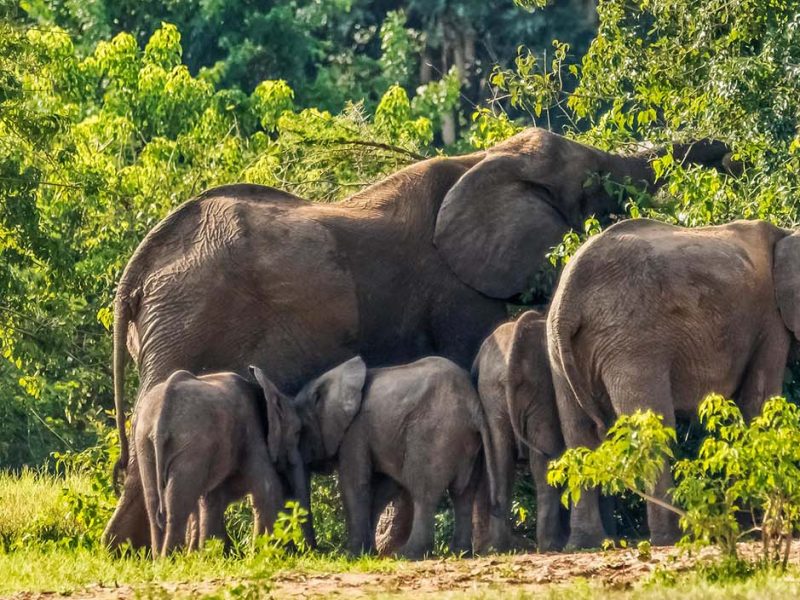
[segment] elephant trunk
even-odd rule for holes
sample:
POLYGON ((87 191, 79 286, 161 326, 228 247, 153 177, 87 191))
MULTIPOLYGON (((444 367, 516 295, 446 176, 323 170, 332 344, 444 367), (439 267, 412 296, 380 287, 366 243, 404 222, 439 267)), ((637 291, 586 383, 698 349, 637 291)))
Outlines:
POLYGON ((307 544, 313 550, 317 547, 311 509, 310 486, 310 472, 305 466, 299 452, 296 448, 289 456, 290 470, 290 478, 293 494, 300 504, 301 507, 307 511, 307 518, 303 526, 304 537, 307 544))
POLYGON ((631 155, 606 154, 604 168, 615 182, 621 183, 628 179, 634 182, 645 182, 648 193, 654 193, 664 184, 663 180, 657 181, 651 161, 671 151, 675 161, 684 164, 694 164, 709 168, 714 168, 722 172, 734 173, 736 169, 731 160, 731 150, 725 143, 715 140, 704 139, 687 143, 676 143, 664 148, 653 150, 644 150, 631 155))
POLYGON ((727 144, 716 140, 703 139, 685 144, 673 144, 672 150, 675 160, 681 162, 700 165, 709 168, 714 168, 721 171, 730 171, 730 159, 731 151, 727 144))

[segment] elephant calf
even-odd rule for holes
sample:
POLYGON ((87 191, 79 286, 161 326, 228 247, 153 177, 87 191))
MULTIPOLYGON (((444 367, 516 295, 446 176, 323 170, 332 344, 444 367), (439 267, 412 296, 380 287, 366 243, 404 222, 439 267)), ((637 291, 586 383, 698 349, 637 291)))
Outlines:
POLYGON ((250 493, 254 508, 254 531, 259 534, 271 527, 283 502, 283 490, 274 463, 286 460, 301 467, 301 460, 296 452, 286 457, 281 454, 282 448, 296 448, 300 425, 295 414, 284 406, 288 400, 273 387, 260 389, 234 373, 221 373, 197 376, 185 371, 177 371, 142 397, 135 416, 133 434, 148 515, 153 556, 166 555, 185 543, 190 515, 196 514, 199 523, 192 523, 190 537, 199 532, 199 545, 209 536, 226 538, 223 512, 229 503, 250 493))
MULTIPOLYGON (((302 443, 304 453, 319 460, 326 458, 337 462, 348 530, 348 550, 353 553, 372 551, 375 545, 375 524, 388 501, 403 488, 412 499, 414 516, 409 538, 398 552, 415 559, 433 551, 436 506, 445 491, 449 490, 455 509, 455 530, 452 543, 453 551, 471 551, 471 517, 481 448, 488 435, 478 396, 466 371, 443 357, 428 357, 406 365, 368 370, 363 360, 357 356, 308 383, 299 393, 294 403, 303 425, 302 443)), ((494 489, 493 459, 488 459, 490 487, 494 489)))
MULTIPOLYGON (((473 366, 473 373, 488 426, 496 464, 498 514, 493 515, 476 505, 476 516, 489 515, 488 538, 483 545, 499 550, 506 550, 512 544, 509 520, 518 449, 525 448, 536 490, 537 518, 537 545, 540 550, 559 550, 566 541, 566 528, 562 521, 560 492, 546 483, 547 460, 560 456, 564 447, 547 353, 546 330, 546 315, 530 309, 514 321, 500 325, 483 343, 473 366)), ((479 497, 479 502, 485 504, 485 499, 479 497)))

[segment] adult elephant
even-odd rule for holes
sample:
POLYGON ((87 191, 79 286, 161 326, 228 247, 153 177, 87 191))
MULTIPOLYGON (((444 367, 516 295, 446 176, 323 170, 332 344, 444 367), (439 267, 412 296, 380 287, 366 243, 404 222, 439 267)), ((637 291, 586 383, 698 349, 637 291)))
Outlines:
MULTIPOLYGON (((762 221, 737 221, 726 225, 688 229, 644 219, 620 222, 585 243, 565 268, 547 318, 548 345, 563 433, 568 447, 596 446, 615 417, 643 408, 663 415, 665 424, 674 427, 676 412, 693 416, 701 400, 712 391, 735 399, 747 419, 759 413, 764 399, 780 393, 792 337, 800 334, 800 236, 762 221)), ((583 494, 571 514, 570 545, 576 547, 598 546, 604 537, 597 501, 597 489, 583 494)), ((650 503, 646 508, 653 544, 673 543, 678 534, 676 515, 650 503)), ((656 485, 654 496, 664 498, 673 483, 667 468, 656 485)))
MULTIPOLYGON (((435 158, 412 165, 338 204, 313 204, 273 188, 241 184, 212 189, 178 207, 145 237, 128 264, 119 283, 114 305, 114 391, 121 450, 119 466, 128 466, 124 492, 105 534, 111 544, 127 539, 135 546, 145 543, 146 520, 135 456, 129 455, 124 426, 124 392, 125 344, 139 367, 140 395, 179 368, 196 373, 228 369, 246 376, 248 364, 259 365, 283 392, 294 394, 304 382, 357 353, 370 365, 406 362, 430 354, 440 354, 468 368, 483 338, 505 317, 504 299, 522 290, 530 275, 544 263, 545 253, 589 214, 604 215, 619 208, 599 184, 584 185, 593 173, 606 173, 619 182, 628 178, 655 185, 647 155, 621 156, 601 151, 533 127, 486 151, 455 158, 435 158)), ((679 158, 718 166, 726 151, 720 143, 703 143, 674 149, 679 158)))

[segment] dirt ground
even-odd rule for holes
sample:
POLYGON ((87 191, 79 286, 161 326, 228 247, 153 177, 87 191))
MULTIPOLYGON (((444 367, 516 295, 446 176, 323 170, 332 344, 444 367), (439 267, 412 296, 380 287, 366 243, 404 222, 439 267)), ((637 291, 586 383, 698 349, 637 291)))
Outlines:
POLYGON ((448 559, 422 561, 404 565, 394 573, 294 574, 285 574, 276 578, 273 590, 276 597, 299 598, 333 595, 341 597, 357 598, 379 593, 404 592, 416 596, 446 591, 461 591, 487 589, 498 589, 510 591, 531 591, 549 584, 566 583, 576 578, 585 578, 613 588, 626 588, 650 573, 660 565, 669 565, 671 570, 685 570, 692 566, 699 557, 682 555, 674 548, 654 548, 650 558, 640 557, 636 549, 614 550, 605 552, 562 554, 557 553, 486 557, 466 560, 448 559))
MULTIPOLYGON (((200 597, 229 589, 222 597, 318 598, 330 596, 344 598, 355 598, 394 593, 416 597, 446 592, 492 590, 515 591, 534 591, 550 584, 567 583, 576 578, 583 578, 612 589, 626 589, 662 565, 674 572, 689 569, 698 561, 713 556, 711 548, 692 554, 670 547, 652 549, 651 556, 640 556, 636 548, 618 549, 600 552, 505 555, 471 559, 446 558, 399 564, 391 573, 364 573, 280 572, 267 584, 257 584, 245 581, 213 581, 186 583, 162 583, 145 586, 91 587, 70 594, 70 598, 79 599, 200 597)), ((41 600, 61 597, 54 593, 20 593, 11 597, 17 600, 41 600)), ((756 551, 756 547, 744 548, 744 554, 756 551)), ((800 552, 794 551, 793 561, 800 557, 800 552)))

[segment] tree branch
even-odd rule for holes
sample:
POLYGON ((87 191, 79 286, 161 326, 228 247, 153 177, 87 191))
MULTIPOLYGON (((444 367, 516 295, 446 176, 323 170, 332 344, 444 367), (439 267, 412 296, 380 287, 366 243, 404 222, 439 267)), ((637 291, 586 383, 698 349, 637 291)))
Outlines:
POLYGON ((417 160, 425 160, 431 157, 429 157, 398 146, 384 143, 361 140, 318 140, 310 139, 307 141, 322 144, 354 145, 380 149, 408 156, 417 160))
POLYGON ((679 508, 654 496, 630 487, 631 491, 638 495, 645 500, 674 513, 681 517, 686 517, 686 512, 679 508))

